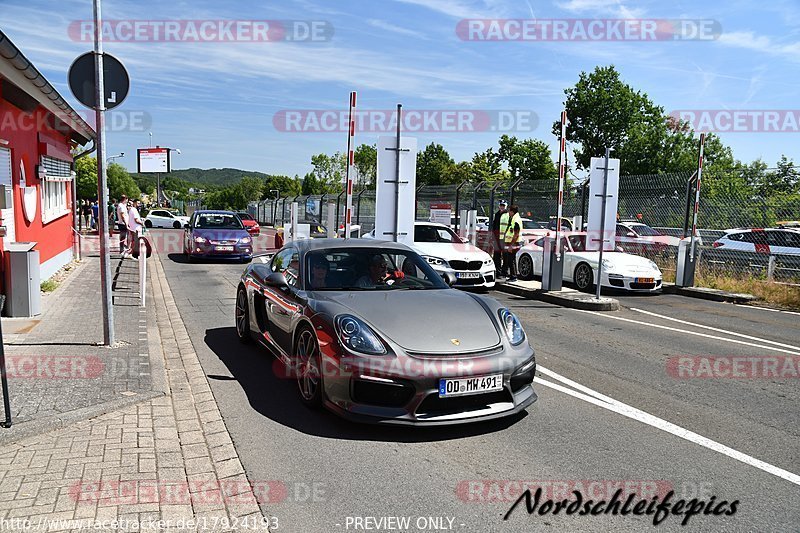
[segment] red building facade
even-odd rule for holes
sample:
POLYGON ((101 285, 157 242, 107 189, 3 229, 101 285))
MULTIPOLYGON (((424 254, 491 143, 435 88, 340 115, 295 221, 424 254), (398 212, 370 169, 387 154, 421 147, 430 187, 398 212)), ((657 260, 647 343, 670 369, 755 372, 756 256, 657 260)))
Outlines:
POLYGON ((91 142, 90 150, 94 149, 95 132, 69 105, 4 34, 0 30, 0 202, 7 204, 0 211, 0 233, 5 233, 0 242, 0 269, 5 263, 2 259, 3 251, 11 242, 36 242, 40 260, 40 279, 44 280, 73 259, 73 195, 74 179, 72 151, 91 142), (4 191, 10 188, 10 196, 4 191))

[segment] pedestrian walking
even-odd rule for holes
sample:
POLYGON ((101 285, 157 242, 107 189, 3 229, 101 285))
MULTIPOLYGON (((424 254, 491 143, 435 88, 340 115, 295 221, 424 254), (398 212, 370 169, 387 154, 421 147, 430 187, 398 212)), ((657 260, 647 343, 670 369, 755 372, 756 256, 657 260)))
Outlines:
POLYGON ((93 201, 91 207, 91 229, 98 229, 99 211, 99 205, 98 201, 93 201))
POLYGON ((83 222, 83 227, 82 229, 88 232, 91 226, 90 224, 91 218, 91 207, 88 200, 84 199, 81 203, 81 218, 83 222))
POLYGON ((519 242, 522 226, 522 220, 518 213, 518 206, 512 204, 507 213, 503 216, 506 222, 503 232, 504 247, 503 258, 503 270, 508 271, 509 276, 507 281, 512 282, 517 281, 516 270, 516 254, 521 246, 519 242))
POLYGON ((121 254, 125 254, 129 249, 128 234, 128 214, 127 197, 126 195, 122 195, 116 207, 116 220, 119 233, 119 247, 121 254))
POLYGON ((129 251, 128 255, 138 256, 139 238, 143 225, 142 219, 138 210, 139 202, 135 200, 131 199, 128 211, 128 220, 129 242, 129 251))
POLYGON ((491 227, 491 232, 493 255, 493 259, 495 266, 496 278, 501 275, 505 275, 502 268, 502 256, 503 244, 500 237, 500 232, 501 218, 507 211, 508 203, 504 200, 500 200, 498 204, 498 210, 494 215, 491 227))

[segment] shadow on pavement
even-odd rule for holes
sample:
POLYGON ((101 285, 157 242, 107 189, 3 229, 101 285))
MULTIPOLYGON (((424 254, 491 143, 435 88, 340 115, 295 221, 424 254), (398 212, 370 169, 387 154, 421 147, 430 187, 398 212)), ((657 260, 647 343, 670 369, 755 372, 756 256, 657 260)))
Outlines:
POLYGON ((190 262, 185 253, 168 253, 168 259, 173 262, 180 264, 242 264, 243 266, 248 263, 242 263, 242 261, 238 259, 233 259, 222 257, 210 259, 206 258, 196 258, 190 262))
POLYGON ((252 407, 258 412, 269 419, 307 434, 338 439, 383 441, 392 442, 422 442, 448 440, 497 432, 515 424, 527 416, 526 412, 496 420, 469 424, 424 428, 395 427, 359 424, 342 419, 326 410, 314 411, 303 406, 298 398, 296 381, 276 377, 272 366, 278 360, 255 341, 248 345, 242 345, 238 340, 234 327, 212 329, 206 330, 205 343, 225 365, 244 390, 252 407))

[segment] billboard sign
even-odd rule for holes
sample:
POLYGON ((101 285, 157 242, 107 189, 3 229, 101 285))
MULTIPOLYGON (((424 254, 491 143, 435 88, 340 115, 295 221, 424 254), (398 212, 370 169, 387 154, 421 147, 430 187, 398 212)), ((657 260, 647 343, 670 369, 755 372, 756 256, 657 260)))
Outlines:
POLYGON ((170 148, 165 148, 158 147, 154 148, 142 148, 137 150, 137 173, 168 173, 171 171, 170 160, 170 148))

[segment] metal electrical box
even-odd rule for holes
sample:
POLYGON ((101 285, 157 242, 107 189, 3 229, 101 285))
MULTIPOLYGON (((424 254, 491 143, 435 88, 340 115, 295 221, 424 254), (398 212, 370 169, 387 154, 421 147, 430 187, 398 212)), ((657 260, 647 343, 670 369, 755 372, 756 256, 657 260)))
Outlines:
POLYGON ((4 185, 0 185, 0 209, 10 209, 12 206, 12 187, 9 185, 2 184, 4 185))
POLYGON ((40 272, 39 257, 39 251, 33 249, 37 242, 15 242, 6 246, 5 253, 4 275, 6 297, 5 314, 10 317, 29 317, 41 314, 40 272))

